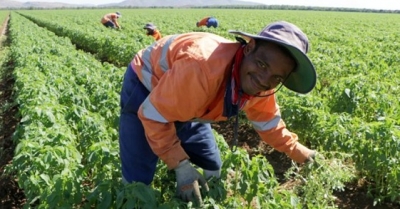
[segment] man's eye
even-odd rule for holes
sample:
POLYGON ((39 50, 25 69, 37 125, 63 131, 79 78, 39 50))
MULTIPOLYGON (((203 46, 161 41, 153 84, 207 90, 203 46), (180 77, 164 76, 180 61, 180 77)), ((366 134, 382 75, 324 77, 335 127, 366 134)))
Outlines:
POLYGON ((266 66, 264 63, 259 61, 258 64, 259 67, 261 68, 265 68, 266 66))

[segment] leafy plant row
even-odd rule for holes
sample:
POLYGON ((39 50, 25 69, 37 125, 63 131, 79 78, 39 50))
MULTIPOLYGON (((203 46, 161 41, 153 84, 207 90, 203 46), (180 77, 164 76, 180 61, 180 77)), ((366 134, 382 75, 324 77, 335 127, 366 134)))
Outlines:
POLYGON ((44 27, 58 35, 70 38, 77 47, 93 54, 100 60, 109 62, 121 67, 126 67, 133 57, 135 52, 149 43, 142 43, 144 36, 143 34, 136 34, 128 35, 121 33, 118 31, 111 31, 100 24, 99 17, 96 25, 89 25, 77 24, 71 27, 71 21, 58 16, 55 13, 53 17, 43 19, 32 14, 23 13, 25 17, 31 20, 40 26, 44 27), (136 42, 129 41, 129 39, 136 39, 136 42), (102 27, 96 30, 100 25, 102 27), (103 33, 107 30, 108 33, 103 33))
POLYGON ((14 77, 16 81, 14 90, 16 102, 19 106, 19 113, 22 119, 13 139, 18 143, 12 165, 10 169, 17 173, 20 187, 24 189, 28 201, 26 207, 30 205, 42 208, 53 208, 77 206, 81 205, 104 204, 107 196, 89 196, 95 192, 98 184, 107 180, 117 186, 119 169, 117 131, 115 127, 117 122, 119 89, 123 70, 110 65, 103 65, 92 57, 74 48, 69 39, 57 37, 52 33, 37 26, 14 12, 10 23, 11 55, 15 63, 14 77))

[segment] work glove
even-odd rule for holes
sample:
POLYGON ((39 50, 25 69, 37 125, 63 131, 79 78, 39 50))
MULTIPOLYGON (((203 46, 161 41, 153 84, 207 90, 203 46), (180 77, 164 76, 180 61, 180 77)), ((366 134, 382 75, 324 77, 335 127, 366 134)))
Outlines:
POLYGON ((317 152, 314 150, 312 150, 312 152, 305 161, 304 163, 310 163, 314 162, 315 156, 316 158, 317 152))
POLYGON ((203 176, 190 164, 189 160, 182 160, 179 164, 174 170, 176 175, 177 185, 177 193, 178 197, 187 202, 191 201, 199 205, 203 205, 202 197, 200 191, 200 186, 208 192, 209 190, 207 183, 203 176))
POLYGON ((214 177, 215 179, 219 179, 221 175, 221 169, 219 169, 215 171, 207 170, 208 169, 203 169, 205 179, 208 180, 214 177))
POLYGON ((311 154, 309 156, 305 161, 304 163, 309 164, 315 164, 320 165, 321 162, 325 160, 325 157, 320 153, 314 150, 313 150, 311 154))

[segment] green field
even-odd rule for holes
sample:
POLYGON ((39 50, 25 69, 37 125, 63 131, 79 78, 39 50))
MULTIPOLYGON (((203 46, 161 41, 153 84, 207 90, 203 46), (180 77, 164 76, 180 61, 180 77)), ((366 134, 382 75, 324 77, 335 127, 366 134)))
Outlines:
MULTIPOLYGON (((220 9, 120 9, 122 30, 111 30, 101 25, 100 20, 105 13, 117 11, 114 9, 90 10, 16 10, 11 12, 8 26, 10 43, 9 53, 0 55, 1 63, 13 63, 11 76, 15 81, 13 89, 13 103, 3 105, 3 110, 17 106, 21 120, 13 136, 16 148, 12 162, 5 168, 7 175, 15 175, 27 198, 26 207, 53 208, 195 208, 190 204, 183 203, 175 197, 175 180, 164 164, 160 162, 154 181, 150 187, 137 183, 124 186, 121 182, 118 139, 119 93, 125 68, 137 51, 151 44, 153 39, 147 36, 142 28, 145 23, 152 22, 157 25, 163 36, 193 31, 202 31, 218 34, 234 41, 234 36, 226 32, 231 29, 256 33, 269 23, 278 20, 285 20, 296 24, 307 34, 311 44, 309 56, 315 65, 318 76, 317 87, 307 95, 298 95, 283 88, 277 95, 283 118, 289 129, 298 134, 301 142, 322 153, 324 157, 309 165, 304 166, 294 164, 287 172, 287 179, 297 183, 289 189, 280 185, 269 162, 262 156, 249 157, 244 148, 232 153, 222 136, 215 133, 224 161, 221 182, 209 182, 211 190, 204 200, 206 208, 337 208, 333 192, 344 190, 346 184, 362 181, 368 182, 366 195, 372 198, 377 205, 384 203, 400 204, 400 105, 398 97, 400 93, 400 14, 388 14, 338 12, 220 9), (217 28, 196 28, 196 21, 208 15, 217 17, 221 25, 217 28)), ((0 11, 0 23, 7 18, 9 11, 0 11)), ((10 70, 10 65, 3 64, 1 71, 10 70)))

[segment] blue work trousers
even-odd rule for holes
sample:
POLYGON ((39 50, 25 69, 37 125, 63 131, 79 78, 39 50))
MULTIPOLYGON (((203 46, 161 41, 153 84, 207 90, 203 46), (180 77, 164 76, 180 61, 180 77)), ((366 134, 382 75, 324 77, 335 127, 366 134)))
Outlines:
POLYGON ((209 18, 207 22, 207 28, 210 28, 211 26, 215 28, 219 27, 218 26, 218 20, 214 18, 209 18))
POLYGON ((116 26, 112 21, 108 21, 102 25, 106 26, 105 27, 117 28, 116 27, 116 26))
MULTIPOLYGON (((158 158, 151 149, 146 138, 142 123, 138 117, 138 110, 140 106, 150 93, 140 81, 130 65, 129 65, 125 74, 121 93, 120 102, 121 109, 119 133, 120 153, 122 168, 122 176, 128 182, 141 182, 147 184, 152 182, 155 172, 158 158)), ((215 140, 210 124, 206 123, 192 122, 174 122, 178 137, 181 141, 181 145, 190 158, 191 162, 206 170, 215 171, 220 169, 221 163, 220 153, 215 140)))

